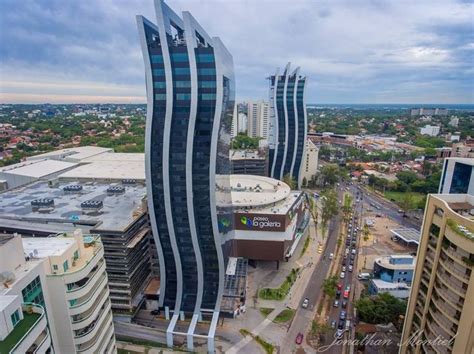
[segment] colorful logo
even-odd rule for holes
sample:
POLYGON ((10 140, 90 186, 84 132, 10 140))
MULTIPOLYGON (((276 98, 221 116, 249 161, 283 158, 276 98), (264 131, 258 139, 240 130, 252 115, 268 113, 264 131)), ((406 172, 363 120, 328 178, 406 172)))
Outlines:
POLYGON ((230 225, 230 221, 228 219, 224 218, 219 220, 219 224, 223 227, 229 227, 230 225))
POLYGON ((242 224, 246 225, 248 227, 252 227, 253 225, 253 224, 252 220, 244 216, 241 216, 240 220, 242 224))

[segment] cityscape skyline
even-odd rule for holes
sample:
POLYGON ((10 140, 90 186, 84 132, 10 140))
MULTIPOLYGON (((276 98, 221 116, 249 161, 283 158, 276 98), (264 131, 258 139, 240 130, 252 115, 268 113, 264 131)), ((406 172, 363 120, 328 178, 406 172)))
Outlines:
MULTIPOLYGON (((219 32, 234 56, 236 71, 236 96, 238 100, 267 99, 267 85, 265 78, 269 71, 285 62, 298 62, 312 79, 312 85, 308 86, 308 103, 474 103, 474 94, 469 78, 472 73, 471 61, 473 48, 472 4, 457 2, 437 2, 427 7, 422 3, 356 4, 338 2, 334 4, 322 3, 316 6, 302 0, 289 9, 284 2, 277 2, 270 7, 264 1, 256 3, 232 2, 232 6, 219 1, 195 2, 172 1, 170 5, 178 11, 185 9, 204 19, 203 24, 211 32, 219 32), (285 26, 278 24, 283 17, 285 26), (256 17, 259 21, 248 21, 256 17)), ((151 1, 136 1, 125 4, 111 4, 102 1, 96 5, 68 3, 55 6, 56 2, 26 4, 6 1, 0 5, 1 10, 1 38, 4 45, 0 51, 2 66, 2 81, 0 87, 0 102, 8 103, 145 103, 143 64, 140 57, 136 33, 132 32, 134 18, 128 14, 142 13, 149 16, 154 13, 151 1)))

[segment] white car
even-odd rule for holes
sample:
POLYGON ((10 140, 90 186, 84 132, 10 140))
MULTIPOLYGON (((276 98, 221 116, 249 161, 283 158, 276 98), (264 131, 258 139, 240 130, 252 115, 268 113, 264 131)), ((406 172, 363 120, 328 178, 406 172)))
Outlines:
POLYGON ((302 308, 306 309, 308 307, 309 303, 309 299, 307 298, 305 298, 302 304, 302 308))
POLYGON ((337 300, 335 300, 333 304, 334 307, 339 307, 339 301, 337 300))
POLYGON ((348 271, 351 272, 353 271, 353 266, 351 265, 348 266, 348 271))
POLYGON ((334 258, 334 254, 332 253, 330 253, 329 258, 331 260, 334 258))
POLYGON ((345 272, 341 272, 340 274, 340 278, 342 279, 345 278, 345 272))
POLYGON ((346 267, 344 266, 342 266, 342 272, 345 272, 346 271, 346 267))
POLYGON ((354 247, 351 252, 354 256, 356 254, 356 250, 354 247))

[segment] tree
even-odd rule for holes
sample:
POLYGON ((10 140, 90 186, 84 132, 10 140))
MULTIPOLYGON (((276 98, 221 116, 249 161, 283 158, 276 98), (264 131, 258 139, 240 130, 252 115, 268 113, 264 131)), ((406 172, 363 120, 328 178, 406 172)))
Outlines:
POLYGON ((323 282, 323 292, 328 296, 331 298, 335 296, 336 292, 336 288, 338 280, 338 277, 336 276, 331 276, 333 277, 326 278, 323 282))
POLYGON ((302 181, 302 187, 305 188, 306 188, 308 183, 306 177, 304 177, 302 181))
POLYGON ((401 315, 404 315, 406 310, 406 302, 395 297, 388 293, 382 293, 378 295, 370 297, 364 297, 355 302, 355 306, 358 312, 359 317, 361 321, 373 324, 385 324, 398 321, 401 315))
POLYGON ((287 184, 290 188, 292 190, 296 189, 297 188, 297 184, 295 179, 292 175, 288 174, 285 174, 283 177, 282 181, 287 184))
POLYGON ((328 189, 321 192, 322 210, 321 219, 322 217, 322 224, 325 229, 329 220, 333 217, 337 215, 339 211, 339 208, 336 191, 332 189, 328 189))
POLYGON ((414 208, 414 197, 412 192, 410 191, 406 191, 408 192, 404 193, 402 199, 401 199, 399 204, 401 208, 403 211, 403 215, 406 215, 406 212, 414 208))
POLYGON ((339 178, 338 169, 337 165, 331 164, 325 164, 327 165, 322 166, 320 170, 320 177, 322 186, 327 186, 327 185, 331 186, 338 182, 339 178))
POLYGON ((251 137, 244 133, 239 133, 232 141, 232 149, 257 149, 259 145, 259 140, 262 138, 258 137, 254 137, 256 138, 251 137))

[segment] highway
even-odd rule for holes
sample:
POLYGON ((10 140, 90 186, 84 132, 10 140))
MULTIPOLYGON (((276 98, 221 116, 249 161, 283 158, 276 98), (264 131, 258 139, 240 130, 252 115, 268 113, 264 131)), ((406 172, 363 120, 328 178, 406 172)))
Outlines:
MULTIPOLYGON (((296 310, 296 312, 283 344, 280 349, 280 353, 291 353, 295 348, 295 340, 298 333, 305 333, 314 317, 315 311, 315 305, 321 293, 324 279, 326 279, 330 266, 331 262, 329 258, 330 253, 334 253, 341 223, 341 215, 338 215, 329 222, 329 234, 323 250, 322 257, 313 272, 302 296, 301 303, 305 297, 309 299, 309 305, 307 309, 303 309, 300 305, 296 310)), ((343 193, 339 192, 338 199, 342 198, 343 193)))

